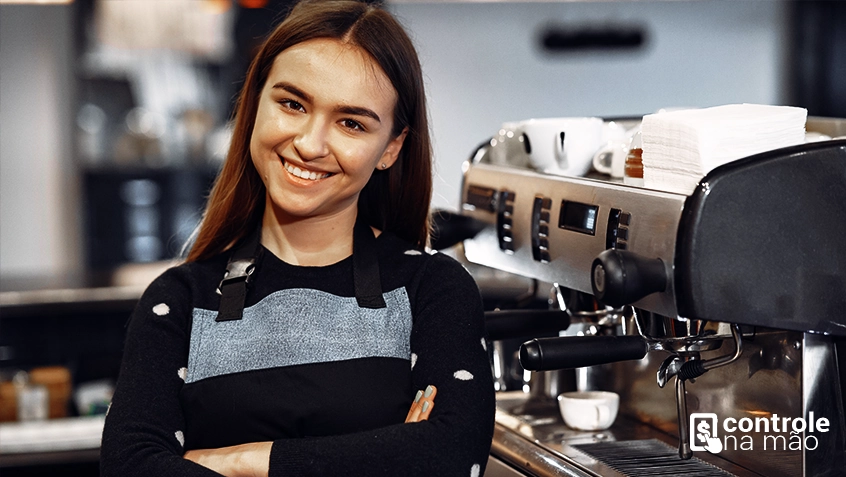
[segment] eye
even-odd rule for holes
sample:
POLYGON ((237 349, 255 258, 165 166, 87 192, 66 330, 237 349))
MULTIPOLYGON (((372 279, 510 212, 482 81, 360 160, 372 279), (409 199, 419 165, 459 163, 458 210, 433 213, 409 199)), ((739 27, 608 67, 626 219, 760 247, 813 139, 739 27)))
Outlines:
POLYGON ((363 131, 365 130, 364 126, 360 123, 354 120, 348 118, 341 120, 342 126, 349 129, 357 131, 363 131))
POLYGON ((303 105, 295 100, 291 99, 284 99, 277 101, 283 108, 303 112, 305 112, 303 105))

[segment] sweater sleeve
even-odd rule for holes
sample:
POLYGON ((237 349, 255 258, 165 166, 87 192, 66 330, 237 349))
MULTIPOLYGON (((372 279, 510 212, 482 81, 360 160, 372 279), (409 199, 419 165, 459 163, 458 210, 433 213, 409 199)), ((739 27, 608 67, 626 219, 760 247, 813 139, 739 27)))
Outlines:
POLYGON ((363 475, 374 476, 452 476, 477 477, 484 472, 493 435, 495 404, 494 391, 484 334, 484 320, 480 294, 476 284, 463 267, 449 257, 437 254, 430 257, 421 277, 413 307, 414 323, 411 335, 411 361, 413 390, 422 390, 432 383, 438 390, 434 407, 429 419, 418 423, 399 424, 368 431, 345 435, 312 438, 279 440, 273 443, 270 461, 270 477, 363 475))
POLYGON ((211 477, 219 474, 183 458, 184 430, 185 421, 179 399, 179 393, 185 379, 192 308, 190 286, 177 269, 171 269, 155 280, 145 292, 136 307, 129 322, 119 379, 105 423, 101 449, 101 477, 164 476, 211 477))

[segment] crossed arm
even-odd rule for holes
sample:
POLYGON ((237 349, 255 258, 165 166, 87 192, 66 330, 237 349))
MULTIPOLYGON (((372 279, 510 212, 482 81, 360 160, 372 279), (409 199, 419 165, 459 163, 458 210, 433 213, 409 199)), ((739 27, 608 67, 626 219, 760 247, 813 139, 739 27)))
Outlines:
POLYGON ((428 421, 406 424, 400 423, 354 434, 257 442, 216 449, 188 450, 183 449, 185 421, 179 400, 179 391, 183 384, 176 371, 185 365, 187 335, 190 329, 191 309, 185 302, 191 288, 170 274, 154 282, 139 303, 128 332, 121 375, 104 433, 101 461, 102 475, 138 476, 148 475, 202 477, 220 476, 351 475, 359 468, 371 476, 420 475, 479 475, 486 462, 493 430, 494 395, 485 345, 480 298, 468 296, 468 290, 478 292, 471 278, 461 269, 458 274, 439 266, 437 277, 424 292, 432 299, 418 300, 415 311, 416 321, 411 336, 412 364, 412 389, 422 389, 431 383, 438 387, 438 404, 428 421))
MULTIPOLYGON (((217 472, 227 477, 268 477, 269 464, 272 442, 258 442, 226 447, 217 449, 205 449, 191 450, 185 453, 184 458, 217 472)), ((437 391, 436 387, 430 385, 424 390, 418 391, 405 422, 410 423, 420 422, 428 419, 434 407, 434 401, 437 391)))

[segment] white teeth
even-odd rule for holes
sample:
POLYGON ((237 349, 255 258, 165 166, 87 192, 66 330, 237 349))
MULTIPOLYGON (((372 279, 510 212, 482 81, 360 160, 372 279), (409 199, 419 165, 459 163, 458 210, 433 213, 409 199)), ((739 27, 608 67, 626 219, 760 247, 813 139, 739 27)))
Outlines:
POLYGON ((332 174, 326 173, 320 174, 300 169, 299 167, 293 166, 284 161, 284 166, 287 171, 293 175, 300 178, 308 180, 316 180, 325 178, 330 176, 332 174))

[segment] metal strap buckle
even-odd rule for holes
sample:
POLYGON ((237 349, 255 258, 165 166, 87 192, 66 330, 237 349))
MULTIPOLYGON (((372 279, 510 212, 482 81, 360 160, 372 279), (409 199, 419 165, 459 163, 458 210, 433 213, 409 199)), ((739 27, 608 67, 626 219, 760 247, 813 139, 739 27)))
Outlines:
POLYGON ((236 260, 228 263, 226 272, 217 289, 217 294, 222 295, 221 289, 224 285, 235 282, 242 281, 249 283, 252 275, 255 269, 255 259, 246 259, 236 260))

